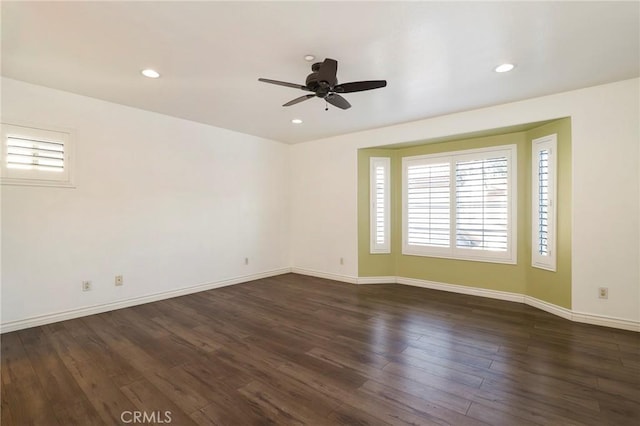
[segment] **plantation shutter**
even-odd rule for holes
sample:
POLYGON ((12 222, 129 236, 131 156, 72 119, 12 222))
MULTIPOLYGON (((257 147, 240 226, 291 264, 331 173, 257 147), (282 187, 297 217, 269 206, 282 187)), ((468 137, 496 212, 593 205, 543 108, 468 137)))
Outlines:
POLYGON ((409 165, 406 170, 407 188, 407 241, 409 245, 438 247, 450 247, 450 166, 449 162, 429 164, 419 164, 409 165))
POLYGON ((49 129, 45 127, 36 127, 2 122, 0 128, 0 183, 4 185, 21 185, 42 186, 73 187, 72 176, 73 148, 73 131, 69 129, 49 129))
POLYGON ((481 250, 506 251, 508 247, 509 196, 508 191, 508 161, 506 157, 491 158, 456 162, 456 197, 455 201, 456 221, 456 247, 481 250))
POLYGON ((549 191, 549 157, 550 151, 546 149, 538 151, 538 165, 537 170, 538 190, 536 195, 538 200, 538 204, 537 215, 538 219, 537 236, 537 250, 539 255, 547 257, 550 253, 550 248, 548 243, 549 225, 549 210, 550 206, 549 191))
POLYGON ((59 172, 63 172, 65 167, 65 148, 64 143, 60 142, 44 141, 19 137, 13 137, 9 136, 6 140, 6 164, 7 168, 23 169, 33 169, 41 171, 59 172))
POLYGON ((371 223, 370 248, 370 253, 390 253, 390 238, 390 158, 386 157, 372 157, 370 160, 370 184, 371 214, 370 219, 371 223))
POLYGON ((515 264, 517 261, 517 213, 517 173, 515 161, 517 150, 515 144, 497 147, 484 148, 403 158, 403 219, 402 254, 515 264))
POLYGON ((557 134, 552 134, 532 141, 532 173, 531 177, 532 185, 531 196, 532 212, 532 227, 531 242, 532 266, 552 271, 556 271, 556 245, 557 237, 556 233, 557 203, 555 203, 557 187, 557 134))
POLYGON ((388 207, 385 202, 385 188, 386 184, 385 179, 385 171, 383 166, 377 166, 375 169, 375 223, 376 230, 375 235, 375 242, 379 245, 385 243, 385 224, 384 215, 385 211, 388 207))

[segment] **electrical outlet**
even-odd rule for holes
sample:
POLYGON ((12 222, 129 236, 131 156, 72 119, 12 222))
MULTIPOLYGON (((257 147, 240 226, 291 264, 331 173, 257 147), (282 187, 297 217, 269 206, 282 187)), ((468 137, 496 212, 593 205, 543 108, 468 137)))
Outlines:
POLYGON ((604 287, 600 287, 598 291, 599 297, 601 299, 608 299, 608 288, 604 287))
POLYGON ((115 277, 115 286, 122 286, 123 284, 123 277, 122 275, 118 275, 116 276, 115 277))
POLYGON ((91 281, 82 281, 82 290, 83 292, 90 291, 91 289, 91 281))
POLYGON ((249 263, 249 258, 247 257, 246 256, 244 261, 245 265, 248 265, 249 263))
POLYGON ((344 265, 344 258, 341 257, 340 260, 340 265, 344 265))

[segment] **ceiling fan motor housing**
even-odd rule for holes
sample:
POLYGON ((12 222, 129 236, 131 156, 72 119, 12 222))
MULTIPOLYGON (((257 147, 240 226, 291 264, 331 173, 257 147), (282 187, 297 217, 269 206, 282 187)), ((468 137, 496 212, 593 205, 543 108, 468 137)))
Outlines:
POLYGON ((329 79, 326 75, 324 80, 320 80, 320 70, 323 63, 314 63, 312 66, 312 73, 307 76, 305 84, 308 89, 316 93, 317 97, 325 97, 337 83, 336 75, 329 79))
POLYGON ((331 92, 331 88, 337 83, 337 79, 333 82, 319 81, 318 77, 318 73, 313 73, 307 76, 306 82, 306 86, 310 91, 315 92, 316 96, 320 97, 324 97, 331 92))

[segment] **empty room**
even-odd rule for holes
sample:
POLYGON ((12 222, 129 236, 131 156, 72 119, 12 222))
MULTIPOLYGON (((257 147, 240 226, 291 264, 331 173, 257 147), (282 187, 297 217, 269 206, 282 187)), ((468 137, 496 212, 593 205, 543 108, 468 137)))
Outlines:
POLYGON ((640 425, 640 2, 228 1, 1 1, 0 285, 1 425, 7 425, 477 425, 640 425))

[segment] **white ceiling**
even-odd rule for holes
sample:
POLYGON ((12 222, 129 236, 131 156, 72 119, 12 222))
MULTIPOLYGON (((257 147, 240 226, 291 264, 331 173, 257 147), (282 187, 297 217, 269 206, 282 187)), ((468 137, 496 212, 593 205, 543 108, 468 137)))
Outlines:
POLYGON ((289 143, 293 143, 425 118, 635 77, 640 74, 640 2, 269 2, 2 2, 2 72, 4 76, 289 143), (280 105, 307 92, 258 82, 261 77, 303 84, 311 66, 302 57, 310 52, 320 60, 329 57, 339 60, 338 77, 341 82, 386 78, 388 88, 344 95, 353 106, 345 111, 331 107, 326 113, 323 100, 314 99, 286 108, 280 105), (502 75, 492 69, 504 61, 517 64, 516 70, 502 75), (149 67, 158 70, 163 77, 153 80, 142 77, 139 70, 149 67), (303 125, 291 125, 292 117, 304 119, 303 125))

